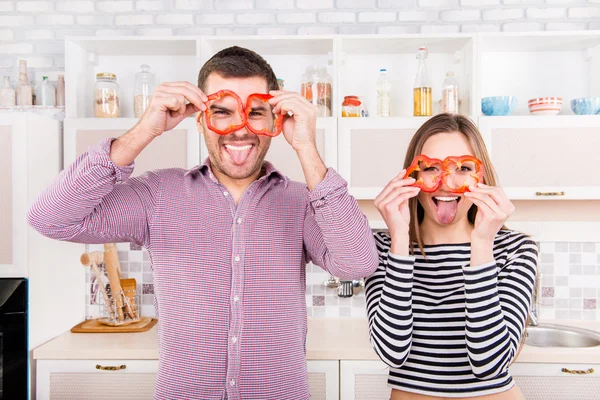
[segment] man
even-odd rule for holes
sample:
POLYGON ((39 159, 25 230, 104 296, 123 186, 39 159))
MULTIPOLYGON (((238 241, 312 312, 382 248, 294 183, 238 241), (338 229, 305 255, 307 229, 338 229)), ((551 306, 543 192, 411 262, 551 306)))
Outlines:
POLYGON ((354 279, 370 275, 377 267, 376 247, 366 217, 361 213, 355 200, 348 194, 346 182, 332 169, 326 168, 315 147, 316 108, 297 93, 279 91, 275 74, 263 58, 248 50, 233 46, 218 53, 200 69, 197 88, 186 82, 164 83, 157 88, 147 110, 136 126, 117 139, 107 140, 91 148, 59 176, 34 204, 28 215, 31 225, 48 237, 84 243, 132 241, 146 246, 152 260, 157 314, 159 318, 159 365, 155 399, 309 399, 305 357, 306 321, 305 290, 305 264, 311 261, 337 276, 354 279), (252 93, 269 93, 274 96, 265 107, 250 110, 249 120, 267 109, 271 127, 276 116, 284 114, 283 133, 300 158, 307 185, 290 181, 264 160, 272 138, 250 132, 247 124, 226 135, 218 134, 207 126, 214 128, 221 118, 243 122, 239 109, 232 109, 224 99, 208 100, 206 95, 225 90, 235 92, 244 104, 252 93), (154 139, 197 111, 198 130, 203 132, 210 156, 204 164, 187 171, 179 169, 160 170, 129 179, 135 158, 154 139))

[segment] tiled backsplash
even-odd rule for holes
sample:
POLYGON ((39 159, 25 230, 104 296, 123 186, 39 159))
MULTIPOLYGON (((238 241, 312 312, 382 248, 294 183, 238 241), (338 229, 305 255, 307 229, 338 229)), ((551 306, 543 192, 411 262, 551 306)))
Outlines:
MULTIPOLYGON (((558 242, 541 242, 540 247, 541 286, 540 297, 540 317, 546 319, 600 320, 600 243, 558 242)), ((308 264, 307 272, 306 300, 308 315, 315 317, 359 317, 366 316, 364 290, 350 298, 341 298, 337 296, 337 289, 326 288, 324 284, 330 275, 319 267, 308 264)), ((123 277, 135 278, 138 284, 138 292, 142 300, 142 315, 155 316, 152 274, 148 254, 144 249, 132 244, 122 243, 117 244, 123 277)), ((87 318, 98 317, 99 308, 95 300, 94 276, 88 270, 87 283, 90 293, 87 305, 87 318)), ((102 245, 90 245, 88 251, 103 251, 102 245)))

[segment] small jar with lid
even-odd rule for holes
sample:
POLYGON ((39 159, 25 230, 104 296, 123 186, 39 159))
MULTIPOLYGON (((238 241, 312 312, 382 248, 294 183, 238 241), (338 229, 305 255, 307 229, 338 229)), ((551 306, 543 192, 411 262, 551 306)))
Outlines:
POLYGON ((154 74, 150 72, 150 66, 146 64, 142 64, 140 72, 136 73, 135 80, 134 107, 134 114, 136 118, 140 118, 143 114, 148 106, 155 86, 155 78, 154 74))
POLYGON ((342 117, 361 117, 361 106, 362 102, 360 100, 358 96, 345 96, 342 105, 342 117))
POLYGON ((106 72, 96 73, 96 76, 94 110, 94 116, 97 118, 115 118, 119 117, 119 88, 115 74, 106 72))

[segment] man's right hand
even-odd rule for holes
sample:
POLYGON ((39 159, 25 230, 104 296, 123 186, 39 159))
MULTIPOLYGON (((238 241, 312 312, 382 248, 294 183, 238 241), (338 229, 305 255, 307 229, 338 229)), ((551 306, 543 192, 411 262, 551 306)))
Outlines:
POLYGON ((173 129, 185 118, 196 112, 207 110, 204 102, 207 101, 207 96, 196 86, 188 82, 166 82, 159 85, 155 90, 148 106, 141 118, 138 124, 139 131, 144 134, 150 135, 152 138, 160 136, 163 132, 173 129))

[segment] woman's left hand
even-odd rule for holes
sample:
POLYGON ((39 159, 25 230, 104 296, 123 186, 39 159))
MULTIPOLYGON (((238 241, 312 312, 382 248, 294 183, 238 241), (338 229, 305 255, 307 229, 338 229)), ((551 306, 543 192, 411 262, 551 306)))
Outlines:
POLYGON ((283 125, 283 133, 286 139, 297 152, 309 149, 316 149, 316 133, 317 107, 304 98, 301 94, 287 91, 270 91, 270 94, 275 96, 268 101, 273 107, 273 113, 277 115, 282 114, 286 115, 283 125), (287 116, 288 112, 292 112, 292 116, 287 116))
POLYGON ((482 184, 478 184, 478 187, 470 188, 470 192, 464 192, 465 197, 472 201, 478 208, 473 230, 470 237, 472 241, 480 241, 493 242, 496 235, 510 216, 514 211, 515 207, 509 199, 505 192, 499 187, 495 187, 482 184))

